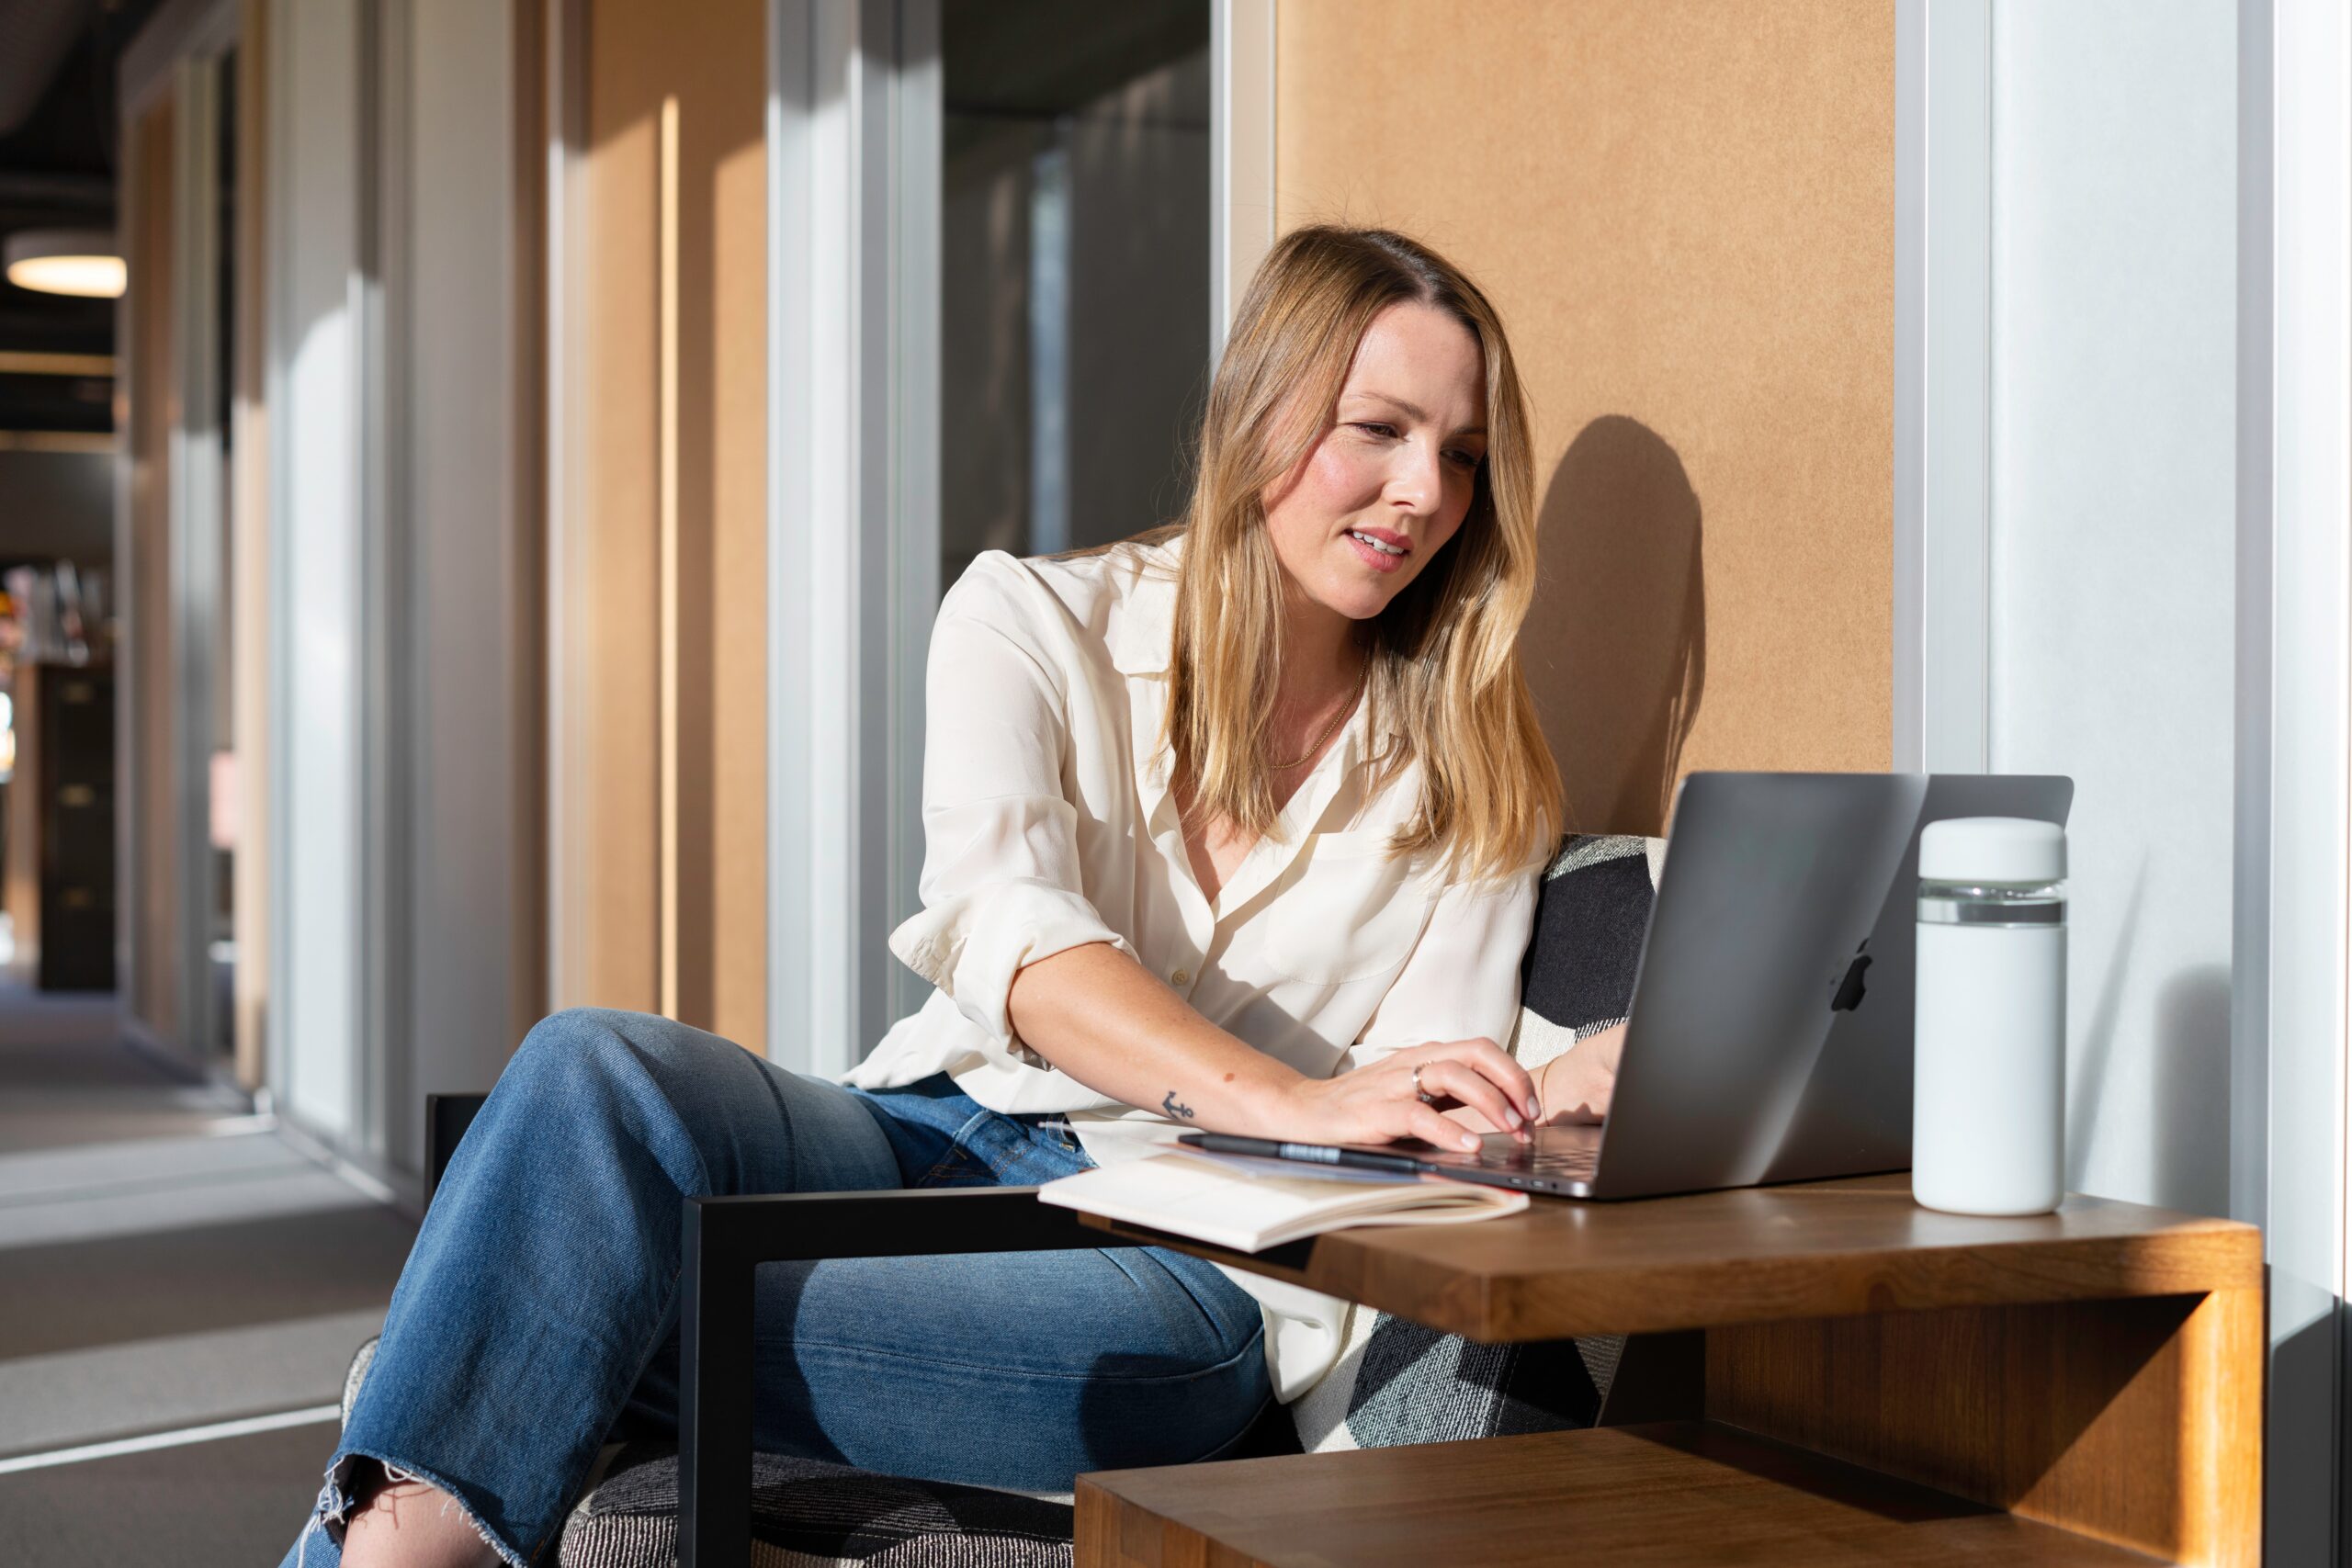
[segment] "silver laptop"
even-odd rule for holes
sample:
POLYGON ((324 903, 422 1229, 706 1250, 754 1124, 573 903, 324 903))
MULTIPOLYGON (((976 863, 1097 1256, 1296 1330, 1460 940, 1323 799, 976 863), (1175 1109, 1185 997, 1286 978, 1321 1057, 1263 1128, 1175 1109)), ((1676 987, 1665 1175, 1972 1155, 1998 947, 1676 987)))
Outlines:
POLYGON ((1617 1199, 1894 1170, 1910 1165, 1913 1065, 1913 964, 1918 832, 1930 820, 1992 814, 2066 822, 2074 784, 2062 775, 1700 773, 1683 781, 1633 992, 1623 1059, 1605 1125, 1540 1128, 1531 1145, 1494 1134, 1476 1154, 1408 1145, 1420 1168, 1452 1177, 1577 1198, 1617 1199))

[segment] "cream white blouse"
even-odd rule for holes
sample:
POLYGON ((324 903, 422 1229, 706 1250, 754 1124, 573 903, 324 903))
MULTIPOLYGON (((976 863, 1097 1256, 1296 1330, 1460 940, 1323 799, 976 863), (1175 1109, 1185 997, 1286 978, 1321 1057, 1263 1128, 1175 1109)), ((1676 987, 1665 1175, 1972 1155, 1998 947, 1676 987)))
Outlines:
MULTIPOLYGON (((1168 693, 1179 541, 1060 561, 981 554, 944 598, 933 632, 928 666, 922 911, 893 932, 892 953, 937 987, 924 1008, 897 1024, 847 1081, 866 1088, 897 1087, 944 1071, 978 1104, 1005 1112, 1065 1112, 1098 1164, 1136 1156, 1178 1122, 1110 1100, 1053 1068, 1021 1042, 1007 1018, 1008 991, 1021 967, 1085 942, 1111 942, 1162 978, 1212 1022, 1309 1076, 1330 1076, 1409 1044, 1482 1036, 1508 1043, 1518 1010, 1520 966, 1536 901, 1535 876, 1449 884, 1422 858, 1391 859, 1385 846, 1418 801, 1419 771, 1409 768, 1373 798, 1364 794, 1378 738, 1362 705, 1282 812, 1278 829, 1253 847, 1212 901, 1191 872, 1159 734, 1168 693)), ((1331 1367, 1344 1332, 1346 1303, 1251 1274, 1231 1273, 1266 1308, 1268 1360, 1278 1396, 1295 1399, 1331 1367)))

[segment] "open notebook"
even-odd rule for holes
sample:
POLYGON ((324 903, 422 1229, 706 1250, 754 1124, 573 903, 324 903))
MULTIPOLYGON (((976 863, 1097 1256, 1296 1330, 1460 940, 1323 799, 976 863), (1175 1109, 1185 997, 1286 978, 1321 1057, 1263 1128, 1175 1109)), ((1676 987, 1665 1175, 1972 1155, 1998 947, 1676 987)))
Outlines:
POLYGON ((1185 1151, 1173 1151, 1089 1170, 1045 1184, 1039 1189, 1040 1201, 1250 1253, 1331 1230, 1362 1224, 1453 1224, 1498 1217, 1528 1207, 1525 1192, 1433 1179, 1338 1179, 1290 1162, 1239 1160, 1185 1151))

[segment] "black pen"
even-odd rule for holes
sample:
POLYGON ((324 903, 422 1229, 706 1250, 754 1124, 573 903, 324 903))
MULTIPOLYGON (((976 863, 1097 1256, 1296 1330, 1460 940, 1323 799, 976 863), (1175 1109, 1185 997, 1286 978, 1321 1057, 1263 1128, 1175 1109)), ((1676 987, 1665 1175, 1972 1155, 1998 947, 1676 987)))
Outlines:
POLYGON ((1250 1137, 1206 1133, 1181 1134, 1176 1141, 1208 1152, 1272 1158, 1369 1169, 1419 1173, 1423 1168, 1419 1162, 1409 1156, 1340 1147, 1264 1140, 1250 1137))

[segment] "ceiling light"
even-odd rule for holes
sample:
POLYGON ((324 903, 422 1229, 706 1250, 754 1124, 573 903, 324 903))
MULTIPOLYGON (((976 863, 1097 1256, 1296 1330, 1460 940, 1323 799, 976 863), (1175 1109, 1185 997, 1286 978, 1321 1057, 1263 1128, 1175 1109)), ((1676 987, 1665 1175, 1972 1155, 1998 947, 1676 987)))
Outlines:
POLYGON ((117 298, 124 292, 127 270, 111 234, 99 231, 31 230, 11 234, 1 248, 8 281, 19 288, 44 292, 94 298, 117 298))

